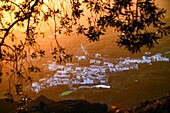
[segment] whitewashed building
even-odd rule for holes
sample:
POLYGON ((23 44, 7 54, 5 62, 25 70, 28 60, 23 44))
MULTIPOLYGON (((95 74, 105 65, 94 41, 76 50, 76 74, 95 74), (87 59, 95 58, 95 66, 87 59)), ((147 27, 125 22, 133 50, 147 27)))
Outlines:
POLYGON ((101 54, 97 53, 95 55, 96 58, 100 58, 101 56, 101 54))
POLYGON ((48 67, 49 71, 53 71, 57 70, 57 66, 55 62, 52 62, 52 63, 48 65, 48 67))
POLYGON ((96 63, 97 64, 101 64, 101 60, 96 60, 95 64, 96 63))
POLYGON ((90 64, 95 64, 95 59, 90 59, 90 64))
POLYGON ((115 66, 114 65, 113 63, 108 63, 108 67, 110 68, 115 66))
POLYGON ((77 60, 81 61, 79 60, 85 60, 86 58, 86 56, 76 56, 77 60))

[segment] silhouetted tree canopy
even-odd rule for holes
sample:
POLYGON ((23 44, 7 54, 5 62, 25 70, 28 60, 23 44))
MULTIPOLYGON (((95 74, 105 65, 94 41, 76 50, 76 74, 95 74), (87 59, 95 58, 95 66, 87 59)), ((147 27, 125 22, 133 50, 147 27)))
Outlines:
MULTIPOLYGON (((29 73, 34 72, 40 72, 40 69, 36 66, 32 64, 31 59, 36 59, 45 56, 45 51, 41 49, 37 40, 37 37, 41 38, 45 38, 45 32, 41 29, 44 25, 49 26, 51 30, 54 34, 55 47, 51 47, 54 60, 59 63, 73 60, 72 59, 72 55, 65 52, 65 48, 61 47, 57 39, 57 34, 64 34, 68 35, 73 32, 85 35, 91 42, 98 41, 102 35, 106 35, 105 34, 106 29, 110 28, 114 29, 114 31, 119 33, 117 42, 118 46, 123 47, 129 51, 133 53, 140 52, 142 47, 152 48, 158 41, 162 37, 170 34, 170 27, 163 21, 166 10, 156 5, 155 0, 88 0, 1 0, 0 3, 0 76, 4 75, 9 76, 9 82, 11 77, 16 79, 14 84, 16 89, 16 93, 20 95, 22 94, 22 83, 26 81, 31 80, 29 73), (23 33, 22 37, 17 37, 13 31, 16 29, 22 29, 23 33), (8 67, 6 66, 10 65, 10 72, 3 72, 3 68, 8 67), (28 68, 24 65, 28 64, 28 68)), ((9 85, 9 91, 6 95, 9 97, 12 97, 9 85)))

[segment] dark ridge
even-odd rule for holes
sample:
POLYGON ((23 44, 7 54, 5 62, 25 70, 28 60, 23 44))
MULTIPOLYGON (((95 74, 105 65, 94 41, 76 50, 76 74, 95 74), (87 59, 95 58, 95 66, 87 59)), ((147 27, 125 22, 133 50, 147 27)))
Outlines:
MULTIPOLYGON (((120 109, 115 106, 111 108, 107 108, 109 107, 105 104, 99 103, 91 103, 85 100, 65 100, 57 102, 54 101, 49 99, 42 95, 41 95, 35 99, 30 102, 25 106, 26 110, 24 111, 20 111, 20 113, 62 113, 170 113, 170 93, 162 97, 153 99, 151 100, 147 100, 143 102, 139 105, 125 110, 120 109)), ((0 113, 15 113, 17 109, 17 102, 8 103, 5 99, 0 99, 0 113)))
POLYGON ((10 102, 6 99, 0 99, 0 113, 12 113, 12 111, 13 111, 18 108, 17 107, 18 102, 15 101, 11 102, 13 101, 10 102))
POLYGON ((170 113, 170 91, 169 94, 168 94, 165 96, 161 97, 157 99, 157 98, 151 100, 147 100, 143 102, 138 106, 133 108, 131 111, 131 112, 138 113, 170 113))

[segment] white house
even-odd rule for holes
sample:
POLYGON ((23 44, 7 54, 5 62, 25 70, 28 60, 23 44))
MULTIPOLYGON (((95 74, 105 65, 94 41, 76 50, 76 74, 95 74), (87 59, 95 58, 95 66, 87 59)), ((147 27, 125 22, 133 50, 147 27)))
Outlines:
POLYGON ((52 63, 48 65, 48 67, 49 71, 53 71, 57 70, 57 66, 55 62, 52 62, 52 63))
POLYGON ((101 54, 97 53, 95 55, 96 59, 97 58, 101 57, 101 54))
POLYGON ((82 69, 82 67, 77 67, 76 66, 75 71, 81 71, 82 69))
POLYGON ((93 80, 89 78, 86 79, 85 78, 82 84, 93 84, 93 80))
POLYGON ((111 68, 109 67, 114 67, 114 64, 112 63, 108 63, 108 67, 111 68))
POLYGON ((67 64, 65 65, 70 67, 71 65, 71 67, 75 65, 72 63, 65 63, 67 64))
POLYGON ((90 59, 90 64, 94 64, 95 62, 95 60, 94 59, 90 59))
POLYGON ((75 56, 78 58, 76 59, 80 61, 81 60, 85 60, 86 58, 86 56, 75 56))
POLYGON ((62 70, 64 69, 64 66, 62 65, 57 65, 57 69, 62 70))
POLYGON ((150 52, 145 52, 146 55, 150 55, 152 53, 150 52))
POLYGON ((32 87, 36 87, 40 85, 36 82, 34 82, 33 84, 32 82, 32 87))
POLYGON ((100 60, 96 60, 96 64, 100 64, 102 62, 100 60))
POLYGON ((66 77, 66 78, 70 77, 70 76, 67 71, 57 71, 54 75, 54 77, 66 77))
POLYGON ((108 65, 109 62, 103 62, 104 65, 108 65))

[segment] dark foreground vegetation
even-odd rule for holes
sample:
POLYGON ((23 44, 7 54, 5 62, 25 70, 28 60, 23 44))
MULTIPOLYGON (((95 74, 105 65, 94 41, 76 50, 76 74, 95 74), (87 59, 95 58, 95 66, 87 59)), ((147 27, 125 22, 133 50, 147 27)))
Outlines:
POLYGON ((99 103, 91 103, 85 100, 65 100, 57 102, 54 101, 49 99, 42 95, 41 95, 37 98, 28 102, 28 99, 27 101, 28 103, 21 107, 22 106, 18 106, 22 104, 25 100, 19 102, 15 102, 9 103, 4 99, 1 99, 0 102, 0 113, 13 113, 17 112, 22 113, 169 113, 170 111, 170 93, 168 93, 168 94, 164 96, 159 98, 155 98, 151 100, 147 100, 132 108, 126 109, 119 109, 118 107, 114 106, 109 107, 105 104, 99 103))

